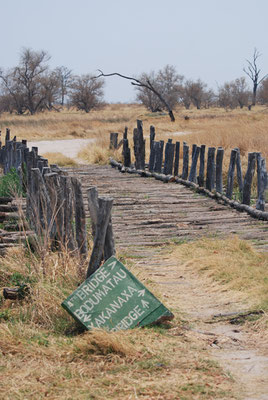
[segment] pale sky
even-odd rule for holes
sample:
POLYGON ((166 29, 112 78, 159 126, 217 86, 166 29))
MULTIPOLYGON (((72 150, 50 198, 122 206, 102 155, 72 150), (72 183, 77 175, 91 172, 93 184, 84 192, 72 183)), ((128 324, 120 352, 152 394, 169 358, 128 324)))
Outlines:
MULTIPOLYGON (((183 75, 188 79, 201 79, 214 89, 223 83, 245 75, 242 68, 246 65, 246 58, 251 58, 255 47, 263 54, 258 63, 264 74, 268 72, 268 0, 101 0, 0 0, 1 20, 1 46, 0 67, 8 68, 17 65, 22 47, 29 47, 35 50, 46 50, 51 56, 51 68, 63 65, 71 69, 75 74, 90 73, 96 74, 98 69, 102 69, 105 73, 116 72, 136 77, 143 72, 157 71, 167 64, 175 66, 178 73, 183 75)), ((116 77, 106 78, 105 93, 105 100, 113 102, 132 102, 135 98, 135 91, 128 81, 116 77)))

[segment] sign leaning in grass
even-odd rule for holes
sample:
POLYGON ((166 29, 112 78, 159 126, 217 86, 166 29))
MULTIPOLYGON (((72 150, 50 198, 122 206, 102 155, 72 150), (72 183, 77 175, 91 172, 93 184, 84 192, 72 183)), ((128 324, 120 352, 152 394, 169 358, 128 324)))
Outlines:
POLYGON ((74 291, 61 305, 79 322, 87 329, 98 328, 104 328, 113 331, 133 328, 137 326, 144 326, 157 321, 168 320, 173 318, 173 314, 121 263, 115 257, 111 257, 93 274, 74 291))

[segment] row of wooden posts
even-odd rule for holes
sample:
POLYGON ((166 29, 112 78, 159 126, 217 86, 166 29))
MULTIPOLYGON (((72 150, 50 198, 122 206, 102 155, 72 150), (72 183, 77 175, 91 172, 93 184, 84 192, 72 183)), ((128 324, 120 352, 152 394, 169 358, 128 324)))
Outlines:
MULTIPOLYGON (((233 195, 234 181, 236 174, 239 190, 241 203, 247 205, 251 205, 251 190, 255 169, 257 169, 257 193, 256 210, 265 211, 265 191, 267 187, 267 178, 266 161, 262 156, 260 152, 253 152, 248 154, 248 166, 246 172, 243 177, 239 148, 236 148, 231 151, 228 173, 226 185, 223 184, 223 167, 224 149, 221 147, 209 147, 206 155, 206 145, 197 146, 196 144, 192 144, 191 157, 189 145, 185 142, 180 142, 172 143, 172 139, 168 139, 166 145, 163 140, 155 141, 155 129, 152 125, 150 128, 150 150, 149 163, 145 164, 145 141, 143 133, 143 126, 142 121, 138 120, 137 125, 133 132, 134 162, 133 167, 138 171, 142 171, 147 170, 152 173, 163 174, 167 176, 178 176, 183 180, 195 183, 200 187, 204 187, 211 192, 215 191, 220 194, 224 193, 228 199, 232 199, 233 195), (181 174, 179 174, 181 148, 182 146, 182 167, 181 174), (198 160, 199 162, 199 171, 198 168, 198 160)), ((128 129, 126 128, 122 139, 123 149, 123 168, 131 168, 131 151, 127 134, 128 129)), ((110 137, 110 148, 118 148, 118 133, 112 133, 110 137)))
MULTIPOLYGON (((26 217, 25 221, 37 235, 37 243, 55 249, 67 249, 73 254, 79 254, 82 262, 88 257, 88 239, 86 215, 86 206, 84 202, 81 182, 77 178, 69 176, 67 172, 55 165, 49 165, 48 160, 38 155, 38 148, 33 146, 31 152, 27 145, 27 141, 18 142, 15 136, 11 141, 9 129, 6 129, 5 144, 0 146, 0 164, 5 175, 13 168, 17 170, 22 186, 27 194, 26 199, 26 217)), ((94 241, 92 253, 89 262, 86 277, 90 276, 100 266, 102 261, 107 259, 115 254, 115 249, 111 219, 111 214, 113 199, 106 197, 99 197, 96 187, 92 186, 87 189, 87 204, 91 219, 92 233, 94 241)))

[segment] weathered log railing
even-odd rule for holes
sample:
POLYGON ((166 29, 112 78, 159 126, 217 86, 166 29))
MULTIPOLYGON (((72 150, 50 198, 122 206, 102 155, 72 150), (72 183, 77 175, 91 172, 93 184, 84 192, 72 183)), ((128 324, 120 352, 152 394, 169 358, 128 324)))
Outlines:
MULTIPOLYGON (((55 249, 68 249, 71 253, 78 254, 83 262, 88 257, 87 233, 87 226, 85 205, 83 201, 82 186, 78 179, 70 176, 63 170, 56 165, 49 165, 48 160, 38 155, 38 148, 33 146, 31 152, 27 146, 27 141, 17 142, 15 137, 10 140, 10 130, 6 129, 5 145, 0 147, 0 162, 5 175, 14 167, 17 171, 22 185, 27 194, 26 199, 26 222, 37 235, 39 243, 55 249)), ((100 265, 102 261, 107 259, 115 254, 111 219, 112 199, 102 197, 98 198, 97 189, 93 187, 88 190, 88 207, 92 223, 94 243, 86 277, 91 275, 100 265), (91 195, 94 191, 95 197, 91 195)))
POLYGON ((207 161, 205 166, 205 145, 198 146, 193 143, 191 154, 191 164, 189 155, 190 151, 189 146, 185 141, 181 146, 180 142, 172 143, 172 139, 169 139, 165 146, 163 140, 155 141, 155 130, 153 126, 150 127, 150 153, 148 167, 145 163, 145 141, 143 133, 142 121, 137 120, 137 127, 133 131, 134 153, 135 161, 131 165, 130 152, 127 136, 127 128, 125 131, 123 140, 127 142, 127 147, 123 147, 123 164, 119 163, 111 159, 111 166, 118 167, 121 172, 137 173, 143 176, 149 177, 153 177, 164 182, 172 181, 183 184, 209 196, 225 203, 241 211, 247 211, 251 216, 268 221, 268 211, 265 210, 265 194, 267 187, 267 179, 266 160, 262 157, 260 152, 253 152, 248 154, 248 167, 243 179, 242 169, 239 149, 235 148, 231 152, 228 173, 226 182, 223 182, 223 167, 224 149, 221 147, 209 147, 207 153, 207 161), (256 169, 257 171, 257 198, 253 200, 251 195, 253 178, 256 169), (239 192, 240 201, 233 199, 234 181, 236 175, 239 192), (179 174, 180 158, 180 151, 182 148, 182 161, 181 174, 179 174), (128 154, 127 163, 126 160, 126 150, 128 154), (163 153, 165 155, 163 164, 163 153), (199 172, 197 169, 199 163, 199 172), (255 201, 255 207, 252 206, 255 201))

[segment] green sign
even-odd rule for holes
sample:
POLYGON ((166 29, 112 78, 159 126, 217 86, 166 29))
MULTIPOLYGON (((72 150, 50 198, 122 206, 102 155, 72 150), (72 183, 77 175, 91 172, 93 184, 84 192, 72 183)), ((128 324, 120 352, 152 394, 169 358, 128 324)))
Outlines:
POLYGON ((78 321, 87 329, 91 329, 95 327, 107 329, 113 331, 133 328, 137 326, 143 326, 159 320, 173 319, 173 314, 129 271, 115 257, 111 257, 93 274, 80 285, 61 305, 78 321))

